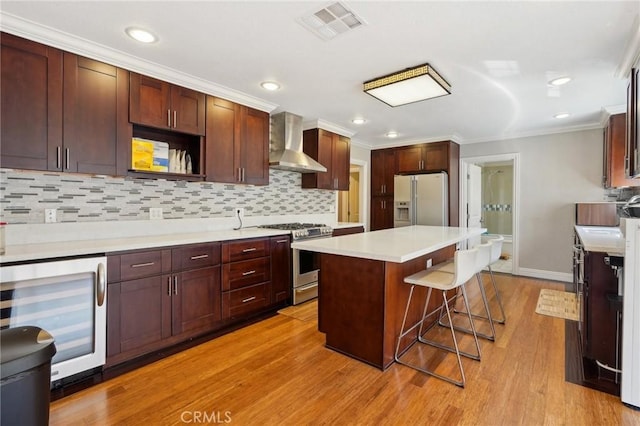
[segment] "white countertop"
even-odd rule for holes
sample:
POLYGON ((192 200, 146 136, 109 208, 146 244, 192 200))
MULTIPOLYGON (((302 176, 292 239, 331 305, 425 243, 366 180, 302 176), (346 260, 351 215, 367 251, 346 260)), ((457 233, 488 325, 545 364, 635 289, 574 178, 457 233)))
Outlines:
POLYGON ((8 225, 7 230, 7 244, 4 255, 0 255, 0 263, 19 262, 74 256, 111 253, 125 250, 148 249, 198 243, 264 237, 289 234, 288 231, 259 228, 255 227, 264 224, 296 222, 317 223, 325 223, 336 229, 365 225, 361 223, 336 222, 332 215, 319 214, 317 215, 303 215, 248 217, 244 220, 245 227, 239 230, 233 230, 239 223, 235 218, 211 219, 170 219, 155 221, 88 222, 18 225, 8 225))
POLYGON ((487 230, 483 228, 470 228, 427 226, 412 226, 361 233, 331 238, 322 238, 296 242, 292 243, 292 248, 324 253, 400 263, 408 261, 475 236, 480 235, 487 230))
POLYGON ((209 242, 264 237, 289 234, 288 231, 264 229, 260 228, 246 228, 238 230, 226 230, 190 233, 178 233, 172 234, 139 236, 124 238, 110 238, 91 240, 80 240, 8 246, 4 255, 0 256, 0 263, 15 262, 94 254, 102 254, 128 250, 143 249, 209 242))
POLYGON ((575 229, 582 244, 585 251, 598 252, 603 252, 614 255, 623 256, 625 251, 625 240, 620 228, 616 227, 590 226, 580 226, 576 225, 575 229))

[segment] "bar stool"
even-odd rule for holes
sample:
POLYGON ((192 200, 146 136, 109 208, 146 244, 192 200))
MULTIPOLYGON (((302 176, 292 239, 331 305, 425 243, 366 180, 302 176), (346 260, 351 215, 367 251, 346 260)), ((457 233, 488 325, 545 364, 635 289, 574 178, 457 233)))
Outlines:
POLYGON ((395 361, 424 373, 441 379, 461 387, 465 387, 465 377, 461 359, 461 355, 468 357, 475 360, 480 360, 480 348, 472 318, 468 315, 476 346, 477 355, 460 351, 451 319, 451 314, 446 293, 450 290, 460 288, 467 312, 470 312, 465 288, 465 284, 475 273, 476 257, 478 253, 477 249, 457 250, 454 255, 454 274, 443 272, 433 268, 422 271, 404 278, 405 283, 411 284, 411 286, 394 357, 395 361), (456 353, 461 376, 461 381, 436 373, 424 367, 406 362, 400 359, 400 345, 402 338, 419 326, 418 339, 410 345, 410 347, 418 342, 456 353), (423 326, 426 319, 433 314, 442 310, 442 306, 427 314, 428 305, 433 289, 442 290, 443 304, 448 317, 454 345, 454 348, 423 338, 423 326), (416 285, 427 287, 428 291, 421 320, 405 331, 406 321, 414 290, 416 285))
MULTIPOLYGON (((482 279, 481 271, 489 265, 491 259, 493 247, 493 240, 490 240, 485 243, 476 245, 474 248, 478 250, 478 255, 476 256, 475 269, 475 275, 479 288, 486 315, 471 314, 472 317, 487 320, 490 327, 490 335, 476 331, 477 336, 484 338, 490 341, 495 341, 496 334, 494 325, 482 279)), ((435 267, 439 270, 443 272, 453 273, 455 267, 452 262, 446 262, 441 265, 435 267)), ((457 326, 453 326, 456 330, 468 333, 472 333, 472 330, 457 326)), ((443 322, 443 316, 441 312, 438 323, 442 326, 450 326, 443 322)), ((458 291, 449 301, 456 300, 460 295, 458 291)), ((466 313, 461 311, 454 310, 455 313, 466 313)))
POLYGON ((494 319, 494 321, 500 324, 505 324, 506 317, 500 295, 497 288, 493 272, 491 266, 493 264, 499 259, 501 255, 502 246, 504 239, 503 235, 498 237, 491 239, 492 244, 491 251, 491 258, 487 267, 490 274, 492 284, 501 313, 502 317, 501 319, 494 319))

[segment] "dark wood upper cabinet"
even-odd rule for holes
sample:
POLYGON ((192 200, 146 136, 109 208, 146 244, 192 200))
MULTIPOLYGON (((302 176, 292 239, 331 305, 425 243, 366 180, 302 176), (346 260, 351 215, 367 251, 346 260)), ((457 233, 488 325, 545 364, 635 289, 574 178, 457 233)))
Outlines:
POLYGON ((603 166, 603 182, 605 188, 613 188, 631 186, 640 186, 640 179, 630 179, 625 176, 625 155, 626 133, 626 114, 611 115, 604 130, 603 145, 603 157, 604 161, 603 166))
MULTIPOLYGON (((127 120, 128 106, 128 72, 113 66, 65 52, 64 57, 64 88, 63 125, 64 133, 61 162, 65 171, 114 175, 117 171, 119 140, 121 150, 131 139, 131 127, 127 120)), ((59 170, 58 152, 49 151, 49 170, 59 170)))
POLYGON ((406 147, 396 148, 396 172, 399 174, 436 172, 448 170, 449 148, 449 142, 434 142, 432 143, 414 145, 406 147))
POLYGON ((50 161, 56 161, 56 151, 62 147, 62 134, 63 56, 62 51, 1 32, 0 42, 1 46, 1 79, 0 134, 1 138, 0 159, 2 167, 41 170, 48 170, 50 161))
POLYGON ((306 173, 302 174, 302 188, 312 188, 336 190, 349 190, 350 150, 350 139, 344 136, 333 133, 323 129, 310 129, 303 132, 303 151, 312 158, 327 168, 327 172, 311 173, 306 173))
POLYGON ((395 161, 395 154, 393 149, 381 149, 371 151, 371 192, 372 196, 380 196, 393 195, 394 189, 395 161))
POLYGON ((640 69, 632 68, 627 93, 626 135, 625 152, 625 176, 629 178, 640 178, 640 120, 639 116, 640 104, 640 69))
POLYGON ((130 108, 129 117, 131 122, 136 124, 190 134, 199 135, 205 135, 205 94, 132 72, 130 76, 130 108))
POLYGON ((206 179, 210 181, 262 185, 267 185, 269 181, 269 167, 268 163, 269 147, 269 114, 219 98, 208 96, 207 101, 206 136, 206 179))

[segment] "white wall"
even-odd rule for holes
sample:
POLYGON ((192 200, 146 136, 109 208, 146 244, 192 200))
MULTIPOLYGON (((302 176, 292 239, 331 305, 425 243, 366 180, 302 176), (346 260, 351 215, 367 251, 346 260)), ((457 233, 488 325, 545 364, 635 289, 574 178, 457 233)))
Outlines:
POLYGON ((573 227, 575 223, 575 202, 596 201, 603 201, 605 192, 601 185, 602 171, 602 129, 596 129, 491 142, 461 145, 461 158, 510 153, 520 153, 520 182, 519 241, 521 273, 525 275, 555 276, 559 279, 569 279, 572 269, 573 227))

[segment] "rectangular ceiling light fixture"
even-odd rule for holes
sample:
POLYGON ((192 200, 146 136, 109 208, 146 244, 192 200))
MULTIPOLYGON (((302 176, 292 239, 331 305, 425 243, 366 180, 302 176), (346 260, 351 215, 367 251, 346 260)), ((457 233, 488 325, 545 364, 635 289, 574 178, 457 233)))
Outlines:
POLYGON ((419 66, 411 68, 371 80, 364 83, 363 91, 392 107, 399 106, 446 95, 451 94, 451 86, 428 64, 424 64, 419 66))

